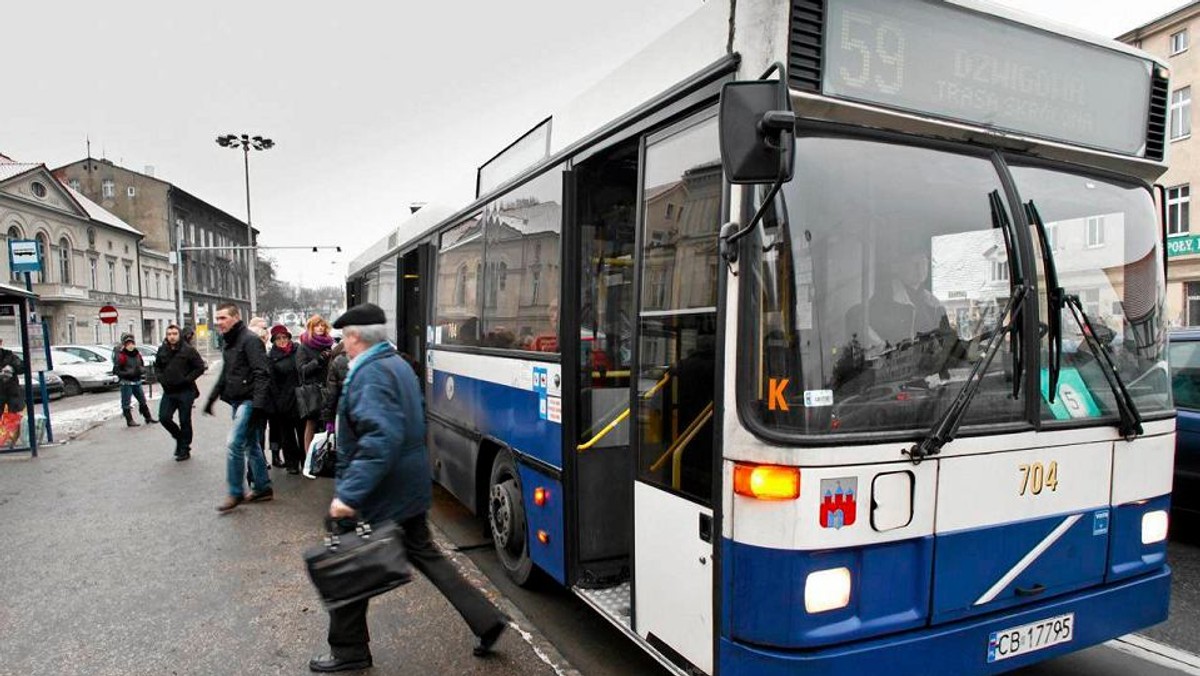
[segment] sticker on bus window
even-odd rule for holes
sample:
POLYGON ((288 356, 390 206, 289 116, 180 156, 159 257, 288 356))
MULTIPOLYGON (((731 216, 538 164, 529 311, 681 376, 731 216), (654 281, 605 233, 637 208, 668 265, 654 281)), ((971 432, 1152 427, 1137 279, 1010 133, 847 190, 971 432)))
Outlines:
POLYGON ((832 390, 824 389, 826 390, 808 390, 804 391, 804 403, 805 407, 826 407, 834 405, 834 396, 832 390))
POLYGON ((1049 376, 1048 369, 1041 369, 1041 394, 1055 420, 1065 420, 1098 417, 1101 413, 1086 383, 1075 368, 1062 367, 1058 384, 1058 392, 1053 403, 1049 402, 1049 376))

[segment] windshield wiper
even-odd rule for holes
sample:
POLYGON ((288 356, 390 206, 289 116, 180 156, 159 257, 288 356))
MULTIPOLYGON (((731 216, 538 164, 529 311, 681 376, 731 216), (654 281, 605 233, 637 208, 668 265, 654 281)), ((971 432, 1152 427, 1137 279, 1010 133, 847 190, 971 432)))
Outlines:
POLYGON ((1072 314, 1101 365, 1101 369, 1114 395, 1120 416, 1119 432, 1125 440, 1130 441, 1143 434, 1142 417, 1120 373, 1110 346, 1100 341, 1090 320, 1083 308, 1081 301, 1077 295, 1064 295, 1064 302, 1071 310, 1072 314))
POLYGON ((1120 417, 1119 432, 1127 441, 1143 434, 1142 417, 1120 373, 1110 347, 1099 340, 1094 328, 1077 295, 1068 295, 1058 282, 1054 260, 1048 244, 1045 226, 1032 199, 1025 207, 1030 221, 1038 230, 1047 285, 1050 350, 1048 359, 1049 375, 1049 387, 1048 402, 1054 402, 1061 369, 1062 330, 1061 315, 1063 309, 1070 308, 1071 313, 1093 353, 1101 364, 1101 370, 1114 396, 1120 417))
POLYGON ((903 452, 915 464, 919 464, 924 458, 938 454, 945 444, 953 440, 971 402, 981 386, 985 374, 1001 344, 1005 335, 1015 326, 1020 330, 1016 320, 1029 290, 1023 285, 1014 285, 1013 292, 1000 317, 1012 317, 1008 326, 1001 327, 992 333, 983 355, 974 365, 965 384, 951 405, 922 440, 903 452))
POLYGON ((1009 324, 997 326, 990 336, 983 355, 975 364, 958 396, 921 441, 904 452, 917 465, 925 458, 940 453, 943 446, 954 438, 970 404, 982 384, 983 378, 1001 344, 1005 333, 1009 335, 1012 354, 1013 398, 1018 398, 1024 369, 1022 343, 1023 307, 1028 291, 1024 277, 1015 228, 1007 213, 998 190, 993 190, 988 196, 993 227, 1001 230, 1006 247, 1010 284, 1010 299, 997 320, 1002 323, 1005 317, 1010 317, 1009 324))

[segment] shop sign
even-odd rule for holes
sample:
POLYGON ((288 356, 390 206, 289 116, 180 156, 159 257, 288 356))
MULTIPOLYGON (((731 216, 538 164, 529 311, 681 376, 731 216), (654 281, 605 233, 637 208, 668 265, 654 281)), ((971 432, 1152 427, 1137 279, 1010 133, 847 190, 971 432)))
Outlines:
POLYGON ((1174 257, 1187 255, 1200 254, 1200 235, 1191 235, 1189 236, 1168 238, 1166 244, 1168 257, 1174 257))

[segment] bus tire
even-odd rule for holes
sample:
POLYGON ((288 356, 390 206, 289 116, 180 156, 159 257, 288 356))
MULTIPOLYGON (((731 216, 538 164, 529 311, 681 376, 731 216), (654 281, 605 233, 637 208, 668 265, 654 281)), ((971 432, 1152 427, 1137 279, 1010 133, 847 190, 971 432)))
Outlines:
POLYGON ((521 484, 515 461, 509 451, 501 448, 493 461, 489 484, 488 503, 488 520, 496 552, 506 573, 516 584, 524 586, 529 583, 533 568, 529 553, 526 518, 521 484))

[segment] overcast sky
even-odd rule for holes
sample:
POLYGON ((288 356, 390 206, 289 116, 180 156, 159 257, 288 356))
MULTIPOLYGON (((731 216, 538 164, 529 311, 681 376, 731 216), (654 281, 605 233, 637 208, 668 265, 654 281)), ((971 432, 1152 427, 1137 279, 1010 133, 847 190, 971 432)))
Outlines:
MULTIPOLYGON (((239 217, 246 216, 241 154, 215 145, 217 134, 244 132, 272 137, 278 146, 251 157, 253 211, 262 246, 341 244, 345 253, 271 252, 286 279, 311 286, 341 284, 346 262, 406 218, 409 203, 449 197, 465 201, 473 193, 475 167, 700 5, 700 0, 506 0, 502 2, 365 2, 336 4, 304 1, 167 3, 157 0, 98 2, 69 1, 5 3, 2 48, 8 62, 0 88, 0 154, 55 167, 82 158, 90 135, 93 153, 139 171, 152 164, 157 175, 239 217)), ((1002 4, 1113 37, 1184 4, 1181 0, 1002 0, 1002 4)))

